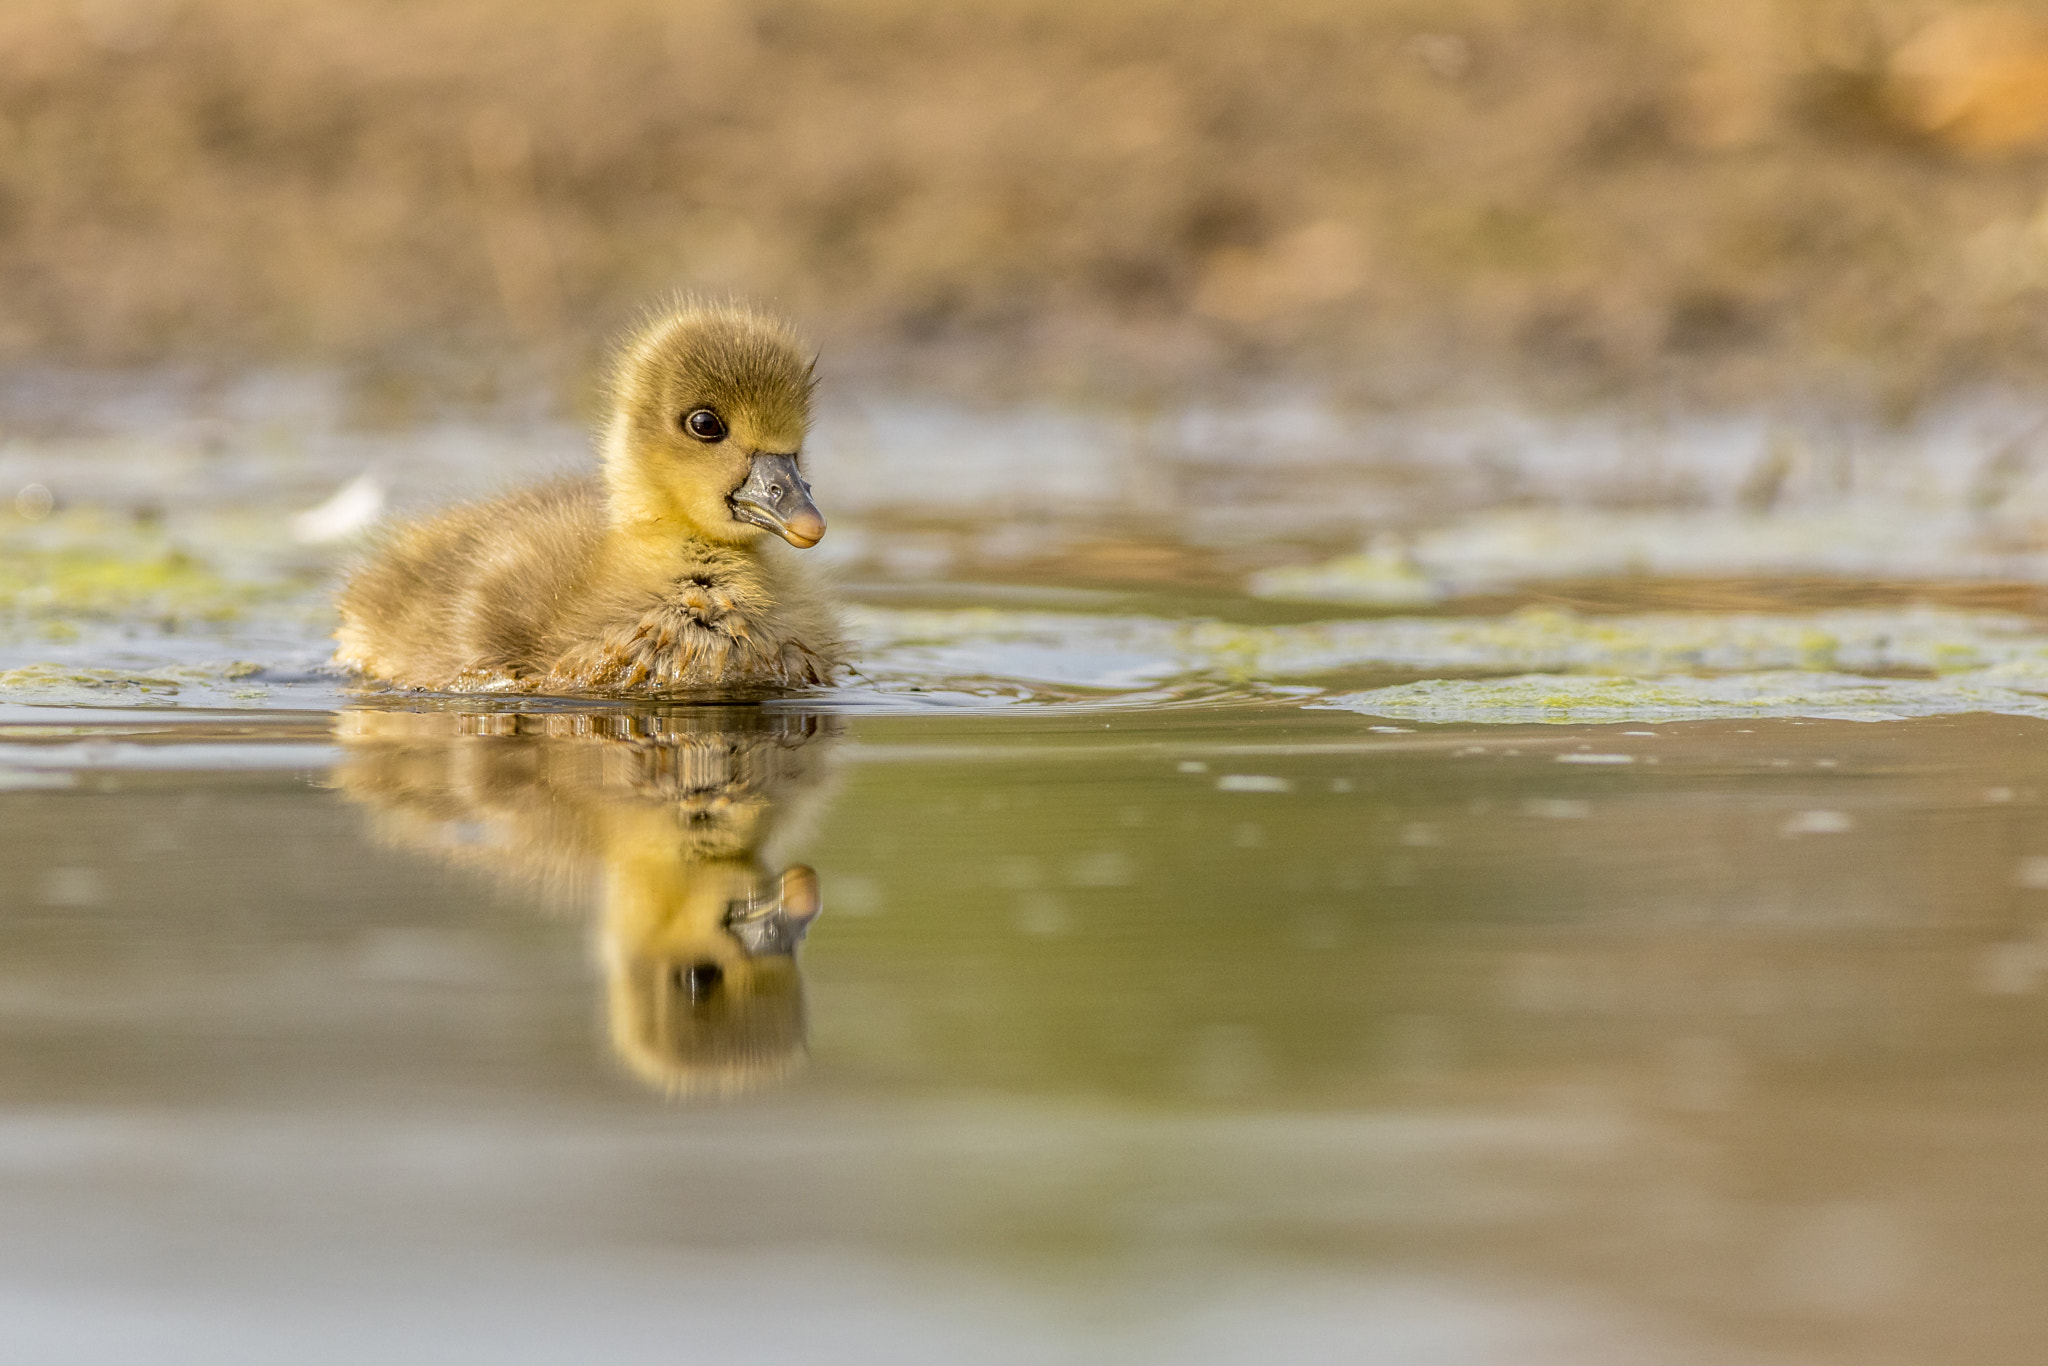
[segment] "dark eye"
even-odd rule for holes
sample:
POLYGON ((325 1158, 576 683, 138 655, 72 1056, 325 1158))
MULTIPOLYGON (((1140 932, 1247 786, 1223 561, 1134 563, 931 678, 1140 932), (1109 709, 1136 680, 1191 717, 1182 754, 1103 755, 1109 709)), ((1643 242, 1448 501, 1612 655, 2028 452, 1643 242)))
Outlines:
POLYGON ((690 412, 684 417, 682 425, 689 434, 702 441, 713 442, 722 440, 727 434, 726 426, 716 413, 707 408, 700 408, 690 412))
POLYGON ((692 1001, 701 1001, 715 991, 722 981, 724 974, 718 963, 706 961, 685 968, 679 965, 672 969, 671 976, 673 984, 679 989, 685 991, 692 1001))

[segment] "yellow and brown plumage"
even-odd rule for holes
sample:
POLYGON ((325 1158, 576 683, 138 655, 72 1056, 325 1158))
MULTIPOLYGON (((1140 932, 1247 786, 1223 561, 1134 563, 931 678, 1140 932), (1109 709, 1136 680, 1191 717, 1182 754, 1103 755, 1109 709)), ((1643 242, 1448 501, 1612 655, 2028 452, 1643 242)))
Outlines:
POLYGON ((814 377, 808 355, 788 326, 740 307, 688 305, 663 314, 626 342, 615 362, 597 478, 559 481, 396 528, 340 595, 337 662, 404 687, 440 690, 506 689, 551 693, 690 691, 757 692, 826 682, 844 656, 828 601, 788 548, 814 545, 826 528, 799 470, 814 377))

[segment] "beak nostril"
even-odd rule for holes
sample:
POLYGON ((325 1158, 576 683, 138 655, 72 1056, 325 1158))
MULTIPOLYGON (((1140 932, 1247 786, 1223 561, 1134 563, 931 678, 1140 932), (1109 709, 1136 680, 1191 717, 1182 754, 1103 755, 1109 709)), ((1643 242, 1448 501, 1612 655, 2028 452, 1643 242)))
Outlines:
POLYGON ((793 454, 755 454, 744 482, 727 499, 734 520, 771 530, 800 550, 815 545, 824 533, 824 520, 808 497, 809 484, 795 467, 793 454))

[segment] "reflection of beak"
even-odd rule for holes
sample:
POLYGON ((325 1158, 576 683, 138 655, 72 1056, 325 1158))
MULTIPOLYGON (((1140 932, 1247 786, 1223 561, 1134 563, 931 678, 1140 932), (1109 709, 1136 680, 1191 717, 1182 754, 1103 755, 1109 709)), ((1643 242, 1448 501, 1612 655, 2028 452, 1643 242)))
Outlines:
POLYGON ((738 520, 772 530, 798 549, 815 545, 825 533, 826 522, 809 496, 809 487, 798 472, 794 454, 758 454, 753 457, 747 478, 729 498, 732 515, 738 520))
POLYGON ((822 907, 817 875, 809 866, 795 865, 783 872, 771 896, 751 901, 735 901, 728 906, 725 927, 738 938, 750 956, 793 953, 822 907))

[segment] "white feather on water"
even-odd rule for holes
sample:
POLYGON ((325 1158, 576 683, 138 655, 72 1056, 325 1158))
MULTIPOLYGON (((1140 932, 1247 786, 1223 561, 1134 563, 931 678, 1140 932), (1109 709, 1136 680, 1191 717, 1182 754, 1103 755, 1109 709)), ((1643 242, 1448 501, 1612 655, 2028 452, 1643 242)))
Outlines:
POLYGON ((386 485, 374 471, 366 471, 338 489, 319 505, 294 515, 290 523, 293 539, 301 544, 316 545, 343 541, 367 529, 383 514, 387 495, 386 485))

